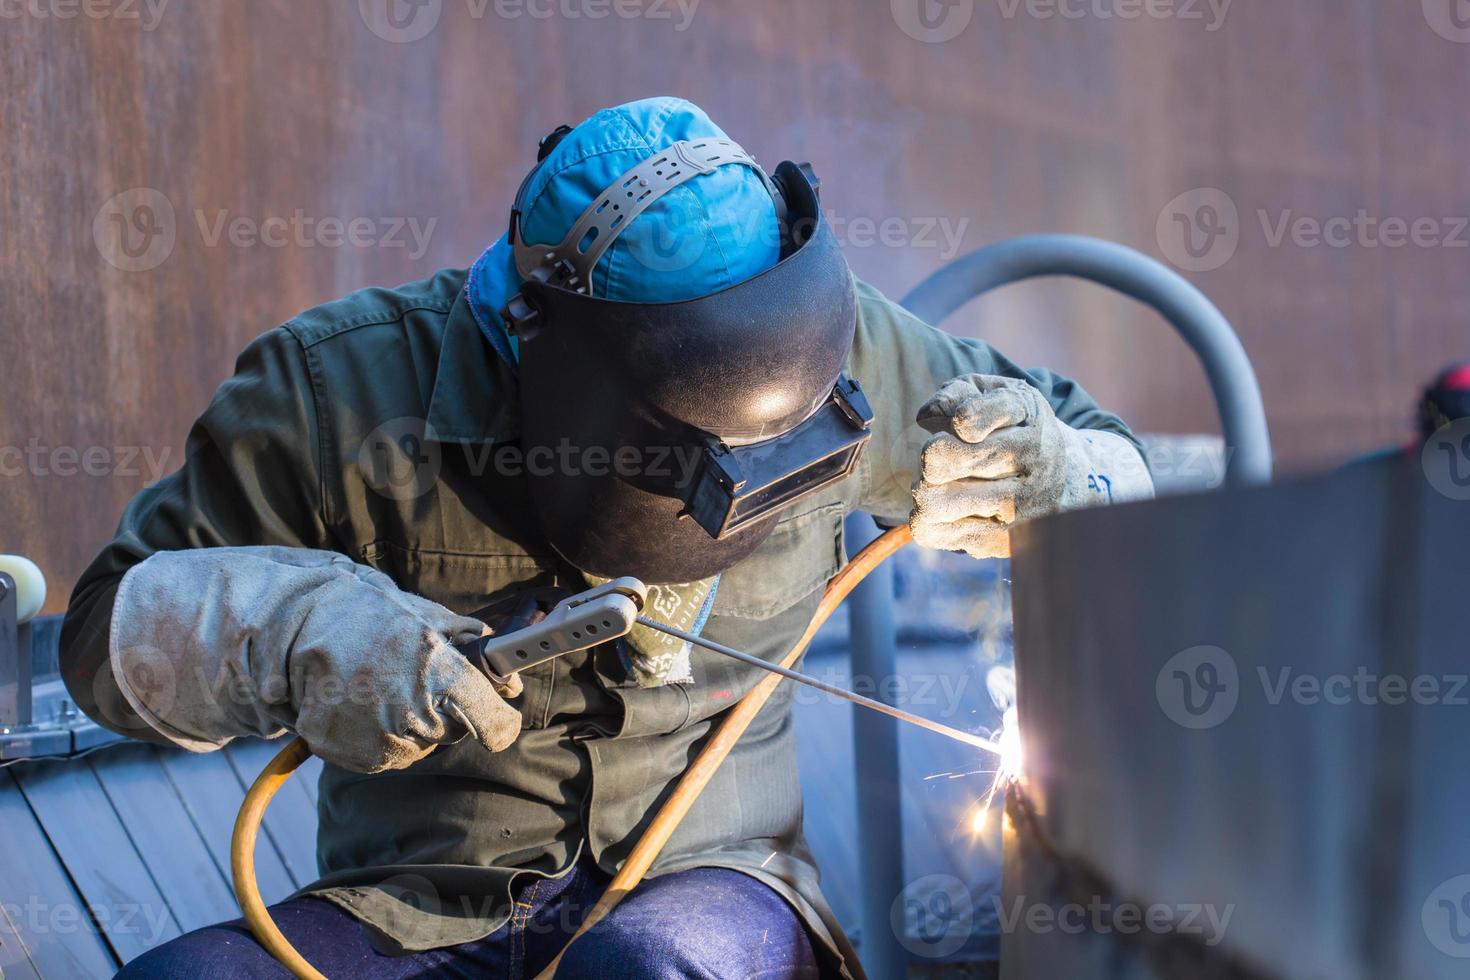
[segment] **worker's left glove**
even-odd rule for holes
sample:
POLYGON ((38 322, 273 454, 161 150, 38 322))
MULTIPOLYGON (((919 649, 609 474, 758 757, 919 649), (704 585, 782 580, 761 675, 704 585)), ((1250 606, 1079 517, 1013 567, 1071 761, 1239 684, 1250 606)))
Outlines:
POLYGON ((1016 522, 1067 509, 1153 496, 1152 482, 1138 448, 1118 434, 1097 430, 1075 430, 1058 419, 1041 391, 1019 379, 970 374, 949 382, 918 411, 917 424, 936 435, 923 448, 920 478, 914 486, 915 507, 909 520, 915 541, 922 546, 968 553, 975 557, 1009 557, 1009 529, 1016 522))
POLYGON ((487 678, 455 647, 483 635, 485 625, 397 587, 387 575, 332 551, 247 545, 157 552, 127 571, 114 598, 109 656, 119 691, 142 720, 174 744, 204 752, 243 736, 273 737, 293 728, 320 758, 364 774, 407 767, 440 746, 472 737, 491 751, 503 751, 521 731, 521 714, 505 701, 522 693, 520 677, 487 678))

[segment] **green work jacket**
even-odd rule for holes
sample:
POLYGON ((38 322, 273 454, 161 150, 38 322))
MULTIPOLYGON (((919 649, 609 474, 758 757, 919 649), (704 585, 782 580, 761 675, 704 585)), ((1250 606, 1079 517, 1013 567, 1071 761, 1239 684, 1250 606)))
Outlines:
MULTIPOLYGON (((63 671, 78 702, 102 723, 128 734, 163 743, 123 703, 109 672, 108 639, 114 592, 127 570, 156 551, 223 546, 272 545, 334 550, 383 571, 402 587, 465 614, 529 586, 585 584, 548 546, 529 507, 519 432, 518 377, 485 340, 467 304, 464 270, 449 270, 397 289, 367 289, 311 310, 253 341, 190 434, 183 468, 135 496, 115 536, 85 572, 72 597, 63 638, 63 671)), ((482 938, 508 920, 512 885, 518 878, 557 875, 584 856, 609 873, 617 869, 713 726, 762 676, 762 671, 695 649, 692 683, 643 689, 628 675, 616 650, 606 645, 526 670, 518 706, 524 729, 510 749, 491 755, 472 739, 440 748, 407 769, 366 776, 327 765, 320 777, 319 881, 308 889, 346 907, 409 949, 441 947, 482 938)), ((907 520, 924 432, 914 422, 916 410, 947 380, 972 372, 1024 378, 1045 393, 1063 422, 1131 436, 1119 418, 1101 411, 1079 385, 1047 371, 1023 371, 982 342, 950 336, 915 319, 873 289, 858 283, 859 315, 849 366, 876 411, 873 438, 853 476, 784 513, 761 548, 723 574, 705 636, 774 660, 797 638, 815 609, 822 587, 844 561, 842 518, 857 509, 893 524, 907 520)), ((702 865, 738 869, 775 888, 802 916, 837 974, 861 976, 860 968, 820 891, 818 870, 805 843, 788 684, 781 687, 729 756, 651 869, 654 876, 702 865)))

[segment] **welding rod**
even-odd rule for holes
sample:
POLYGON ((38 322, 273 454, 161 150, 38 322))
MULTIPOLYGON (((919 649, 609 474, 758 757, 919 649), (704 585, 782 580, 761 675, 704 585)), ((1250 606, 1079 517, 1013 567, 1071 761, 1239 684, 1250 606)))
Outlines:
POLYGON ((753 666, 760 668, 897 719, 997 755, 1001 753, 998 746, 985 738, 933 721, 884 703, 827 683, 809 675, 780 666, 753 655, 698 636, 640 615, 636 621, 647 627, 753 666))

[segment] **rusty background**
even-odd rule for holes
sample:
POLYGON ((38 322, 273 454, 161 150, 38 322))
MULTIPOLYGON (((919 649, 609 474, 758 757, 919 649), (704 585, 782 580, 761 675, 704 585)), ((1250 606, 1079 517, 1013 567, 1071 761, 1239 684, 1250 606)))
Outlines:
MULTIPOLYGON (((1059 230, 1104 236, 1188 265, 1179 217, 1208 220, 1193 189, 1218 188, 1238 211, 1234 236, 1196 237, 1206 269, 1190 273, 1235 323, 1259 373, 1283 467, 1317 468, 1402 437, 1421 381, 1467 347, 1470 131, 1461 125, 1470 77, 1470 38, 1451 0, 1395 3, 1148 0, 922 0, 933 30, 926 35, 915 0, 617 0, 5 0, 0 5, 0 326, 0 550, 31 554, 53 582, 48 611, 60 611, 75 575, 109 534, 127 497, 180 460, 186 431, 247 340, 309 306, 367 284, 391 284, 471 261, 504 227, 507 205, 544 131, 609 104, 659 93, 689 96, 768 165, 788 156, 814 160, 855 270, 896 295, 951 256, 942 221, 964 251, 1015 234, 1059 230), (1271 241, 1282 219, 1352 217, 1433 221, 1441 245, 1271 241), (228 221, 368 219, 369 244, 234 244, 228 221), (409 218, 429 233, 423 249, 408 232, 378 241, 409 218)), ((1080 285, 1029 284, 986 298, 945 325, 1080 377, 1099 399, 1148 431, 1213 431, 1215 421, 1199 369, 1168 329, 1128 303, 1080 285)))

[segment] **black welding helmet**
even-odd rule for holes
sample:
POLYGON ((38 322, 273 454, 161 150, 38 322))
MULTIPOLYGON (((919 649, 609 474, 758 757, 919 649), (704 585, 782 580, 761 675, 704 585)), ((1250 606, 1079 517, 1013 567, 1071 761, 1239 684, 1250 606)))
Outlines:
POLYGON ((652 584, 693 582, 717 574, 747 556, 768 536, 779 512, 851 473, 870 432, 872 413, 857 383, 842 374, 855 333, 856 304, 850 271, 819 206, 816 182, 809 169, 786 161, 765 182, 776 205, 782 239, 780 260, 767 270, 709 295, 668 304, 620 302, 594 296, 592 270, 616 237, 666 191, 725 166, 760 168, 729 139, 681 140, 647 157, 603 190, 559 244, 525 243, 519 226, 520 194, 508 234, 524 284, 502 313, 519 344, 523 443, 533 502, 548 541, 572 565, 599 576, 634 575, 652 584))

